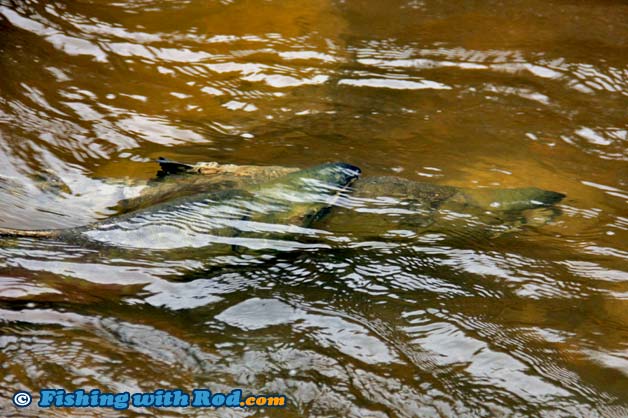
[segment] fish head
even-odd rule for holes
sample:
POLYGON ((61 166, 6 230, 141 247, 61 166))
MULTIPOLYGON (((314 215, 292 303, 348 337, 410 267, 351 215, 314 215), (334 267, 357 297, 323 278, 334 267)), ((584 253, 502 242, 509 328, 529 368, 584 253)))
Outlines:
POLYGON ((345 163, 329 163, 316 166, 289 174, 269 183, 260 186, 254 192, 259 202, 264 202, 282 207, 284 209, 273 211, 273 217, 265 215, 262 217, 268 222, 295 224, 303 226, 307 226, 314 220, 326 213, 328 208, 335 205, 339 197, 359 176, 361 171, 358 167, 345 163))

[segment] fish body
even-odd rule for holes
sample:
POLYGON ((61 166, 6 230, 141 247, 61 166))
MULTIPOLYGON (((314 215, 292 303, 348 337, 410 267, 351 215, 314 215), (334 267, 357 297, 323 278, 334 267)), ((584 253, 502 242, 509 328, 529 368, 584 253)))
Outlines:
MULTIPOLYGON (((394 176, 372 176, 361 178, 354 183, 351 194, 358 198, 367 198, 390 197, 409 201, 426 208, 435 208, 445 204, 495 211, 517 211, 552 205, 564 198, 564 194, 531 187, 523 188, 499 189, 480 188, 476 189, 464 188, 414 181, 394 176)), ((179 163, 161 158, 157 161, 161 168, 156 179, 152 181, 137 197, 121 200, 116 207, 121 213, 153 205, 177 197, 197 193, 208 188, 216 191, 232 189, 243 189, 268 182, 300 170, 294 167, 221 164, 214 162, 203 162, 192 165, 179 163)))
POLYGON ((487 188, 472 189, 466 188, 459 188, 456 194, 451 197, 451 202, 456 202, 476 207, 487 210, 498 211, 519 211, 546 206, 550 206, 562 200, 566 196, 561 193, 545 190, 534 187, 527 187, 525 188, 499 189, 487 188))
POLYGON ((391 197, 415 201, 422 206, 434 208, 444 204, 452 204, 464 205, 484 210, 501 211, 520 211, 537 207, 554 205, 566 196, 561 193, 539 189, 534 187, 505 189, 497 189, 481 188, 475 189, 454 187, 414 181, 392 176, 365 177, 354 185, 354 196, 369 198, 384 197, 391 197))
POLYGON ((255 235, 266 236, 303 231, 361 174, 359 168, 343 163, 330 163, 291 173, 261 184, 255 184, 243 189, 213 191, 185 196, 85 226, 60 230, 25 231, 15 230, 0 230, 0 234, 7 235, 52 238, 79 244, 92 244, 128 248, 157 249, 198 248, 217 243, 230 243, 226 238, 255 235))
POLYGON ((559 212, 556 208, 550 207, 566 196, 562 194, 531 187, 527 188, 499 189, 469 189, 414 181, 393 176, 377 176, 361 178, 355 182, 351 195, 353 208, 339 208, 324 223, 323 228, 339 233, 344 233, 371 239, 378 237, 413 236, 426 233, 438 233, 451 238, 470 237, 477 240, 481 237, 494 237, 517 230, 523 226, 540 226, 552 220, 559 212), (540 213, 538 209, 546 209, 540 213))
POLYGON ((119 214, 147 207, 183 196, 198 194, 210 190, 214 192, 235 189, 244 189, 275 180, 283 176, 299 171, 299 168, 274 166, 261 166, 222 164, 213 162, 191 165, 179 163, 161 158, 157 160, 161 168, 156 178, 148 182, 137 196, 130 197, 119 200, 114 208, 119 214))
MULTIPOLYGON (((508 189, 473 189, 419 182, 392 176, 380 176, 361 178, 357 181, 360 172, 358 168, 344 163, 327 164, 303 170, 291 167, 222 165, 213 162, 190 165, 159 159, 161 170, 158 178, 150 181, 138 196, 120 201, 117 208, 121 215, 78 228, 32 231, 0 229, 0 235, 51 238, 57 238, 83 245, 96 243, 127 248, 152 248, 159 249, 201 247, 213 242, 234 242, 233 238, 277 236, 288 232, 309 233, 304 229, 323 217, 343 190, 352 186, 346 207, 336 211, 324 225, 331 230, 353 233, 366 228, 368 233, 378 230, 403 229, 426 231, 434 224, 449 230, 473 229, 468 214, 487 219, 478 223, 529 223, 521 213, 553 205, 564 198, 563 194, 531 187, 508 189)), ((550 207, 551 216, 544 216, 544 222, 549 221, 557 211, 550 207)))

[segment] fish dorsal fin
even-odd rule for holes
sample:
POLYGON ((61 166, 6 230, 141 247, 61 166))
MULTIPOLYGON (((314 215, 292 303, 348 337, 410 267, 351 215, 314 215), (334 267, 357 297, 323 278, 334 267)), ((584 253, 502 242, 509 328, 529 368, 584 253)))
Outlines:
POLYGON ((158 157, 156 161, 160 166, 160 170, 157 174, 157 177, 163 177, 167 175, 180 173, 183 172, 188 171, 193 169, 193 165, 178 162, 167 159, 162 157, 158 157))

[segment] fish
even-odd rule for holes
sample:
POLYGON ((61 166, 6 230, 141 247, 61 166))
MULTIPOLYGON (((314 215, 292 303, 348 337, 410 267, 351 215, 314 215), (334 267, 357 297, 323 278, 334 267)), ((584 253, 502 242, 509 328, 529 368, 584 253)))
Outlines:
MULTIPOLYGON (((533 187, 517 188, 463 188, 416 181, 394 176, 370 176, 361 178, 353 185, 351 195, 360 198, 392 197, 414 202, 423 207, 436 208, 442 205, 452 205, 494 211, 519 211, 553 205, 561 201, 566 196, 561 193, 533 187)), ((122 213, 159 203, 177 197, 192 194, 209 187, 216 191, 238 188, 270 181, 285 175, 299 171, 296 167, 219 164, 215 162, 202 162, 194 164, 185 164, 160 157, 156 160, 160 166, 156 179, 150 181, 138 196, 120 200, 114 209, 122 213)))
MULTIPOLYGON (((533 187, 515 188, 464 188, 416 181, 394 176, 362 176, 354 182, 343 204, 333 208, 332 216, 327 216, 315 226, 337 234, 348 234, 354 237, 375 237, 388 236, 390 231, 412 231, 412 234, 441 233, 451 237, 468 236, 477 239, 484 237, 496 237, 528 227, 539 227, 550 222, 561 213, 554 205, 566 196, 561 193, 533 187)), ((261 183, 300 170, 294 167, 221 164, 214 162, 201 162, 194 164, 185 164, 161 158, 157 161, 161 169, 157 177, 136 197, 122 201, 125 210, 130 210, 174 196, 187 194, 201 185, 221 190, 239 186, 244 182, 252 184, 261 183)))
POLYGON ((385 196, 413 200, 426 207, 436 207, 446 204, 456 204, 484 210, 499 211, 521 211, 534 208, 553 205, 561 201, 566 195, 558 192, 550 191, 534 187, 497 189, 493 188, 464 188, 421 182, 417 182, 393 176, 376 176, 362 179, 354 185, 354 195, 369 198, 385 196))
POLYGON ((156 162, 161 166, 155 178, 139 186, 143 187, 137 196, 126 197, 117 201, 111 209, 120 214, 147 207, 179 197, 201 193, 208 190, 217 191, 233 189, 242 189, 277 179, 282 176, 299 171, 301 169, 293 167, 220 164, 214 162, 187 164, 174 161, 159 156, 156 162))
MULTIPOLYGON (((139 195, 120 200, 115 208, 120 215, 85 227, 66 230, 26 230, 0 229, 0 235, 41 238, 54 237, 86 243, 111 241, 128 247, 139 246, 184 246, 181 241, 193 236, 198 240, 193 244, 198 246, 209 240, 220 241, 217 237, 243 238, 254 235, 258 237, 276 235, 281 229, 277 225, 290 225, 294 233, 296 226, 309 227, 315 222, 327 218, 324 227, 332 231, 356 234, 359 230, 368 229, 367 233, 397 229, 409 229, 417 232, 444 229, 455 235, 473 229, 473 225, 491 224, 507 231, 516 230, 520 224, 539 226, 552 220, 560 212, 553 206, 566 196, 562 193, 531 187, 506 189, 484 188, 463 188, 415 181, 393 176, 360 177, 358 168, 345 163, 338 163, 304 170, 294 167, 221 164, 210 162, 187 164, 159 158, 160 171, 155 179, 148 181, 139 195), (314 178, 325 178, 324 171, 333 167, 359 174, 353 179, 328 177, 328 181, 347 192, 345 207, 336 207, 334 216, 326 217, 331 207, 321 206, 312 201, 292 202, 290 208, 278 208, 261 201, 260 196, 282 183, 291 184, 295 179, 314 178), (206 205, 205 211, 213 211, 213 224, 204 226, 212 233, 200 238, 195 227, 183 233, 178 231, 180 219, 186 216, 184 206, 204 194, 212 195, 212 203, 206 205), (252 225, 274 225, 274 232, 250 231, 252 225), (132 220, 136 216, 144 216, 142 222, 132 220), (235 219, 229 212, 238 213, 235 219), (123 226, 131 222, 135 227, 123 226), (477 219, 468 218, 469 213, 477 219)), ((285 201, 291 193, 297 196, 299 187, 288 187, 291 191, 275 197, 285 201)))
POLYGON ((455 240, 461 237, 478 240, 493 238, 527 227, 543 226, 561 213, 554 205, 564 198, 564 194, 532 187, 504 189, 482 188, 466 188, 415 181, 394 176, 361 177, 352 187, 350 208, 340 206, 331 217, 326 219, 322 227, 338 233, 345 233, 369 239, 377 237, 412 237, 425 234, 435 233, 455 240))
POLYGON ((232 244, 239 242, 233 238, 282 236, 286 234, 307 234, 312 223, 324 216, 326 212, 360 175, 361 171, 358 167, 345 163, 329 163, 279 176, 275 179, 239 189, 215 190, 180 197, 80 227, 61 229, 39 230, 24 230, 0 228, 0 236, 42 238, 59 240, 78 245, 163 250, 207 247, 215 243, 232 244))

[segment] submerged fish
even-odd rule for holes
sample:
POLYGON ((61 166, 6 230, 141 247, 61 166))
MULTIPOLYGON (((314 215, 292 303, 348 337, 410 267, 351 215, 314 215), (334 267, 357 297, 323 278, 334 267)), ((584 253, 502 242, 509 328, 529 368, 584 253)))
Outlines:
MULTIPOLYGON (((202 247, 211 243, 232 243, 247 236, 268 237, 287 232, 308 234, 297 227, 308 227, 325 213, 340 190, 346 189, 358 176, 359 168, 341 163, 324 165, 305 170, 290 167, 221 165, 213 162, 190 165, 159 159, 161 170, 157 178, 149 182, 138 196, 119 201, 117 209, 122 215, 82 227, 60 230, 46 230, 32 231, 0 229, 0 235, 46 237, 81 243, 98 243, 129 248, 169 248, 202 247)), ((522 224, 544 224, 556 214, 551 206, 564 198, 563 194, 531 187, 510 189, 469 189, 418 182, 391 176, 359 178, 353 185, 344 203, 324 225, 332 231, 356 234, 378 235, 394 229, 426 231, 434 225, 455 235, 464 229, 468 232, 483 225, 499 225, 501 231, 512 230, 522 224)))
MULTIPOLYGON (((394 176, 375 176, 358 179, 352 187, 352 196, 367 198, 392 197, 414 202, 426 208, 435 208, 443 204, 472 207, 479 209, 495 211, 518 211, 545 206, 550 206, 565 198, 564 194, 532 187, 507 189, 493 189, 485 188, 475 189, 454 187, 414 181, 394 176)), ((270 181, 287 174, 297 172, 300 168, 275 166, 261 166, 222 164, 211 162, 204 162, 193 164, 185 164, 161 158, 157 160, 161 168, 156 179, 150 182, 142 191, 139 196, 121 200, 115 209, 123 212, 145 207, 177 197, 191 194, 210 188, 214 190, 240 189, 270 181)))
POLYGON ((207 190, 216 191, 235 189, 243 189, 276 179, 280 177, 300 170, 299 168, 272 166, 257 166, 210 163, 202 163, 191 165, 175 162, 160 158, 156 161, 160 164, 161 169, 157 174, 157 178, 152 180, 145 184, 139 195, 118 200, 114 208, 119 214, 143 208, 178 197, 206 192, 207 190))
POLYGON ((340 194, 358 178, 360 171, 357 167, 343 163, 332 163, 290 173, 264 183, 252 185, 243 189, 212 191, 181 197, 85 226, 58 230, 24 230, 0 229, 0 235, 47 238, 51 238, 82 245, 100 245, 126 248, 153 249, 197 248, 219 243, 234 245, 239 241, 224 238, 243 237, 253 234, 264 237, 287 233, 308 233, 307 227, 316 219, 322 216, 327 208, 333 204, 340 194))
POLYGON ((433 232, 455 239, 466 237, 472 240, 494 237, 517 230, 523 226, 540 226, 550 221, 559 211, 553 205, 563 199, 565 195, 532 187, 508 189, 470 189, 419 182, 392 176, 377 176, 358 179, 352 188, 350 208, 344 207, 339 208, 325 222, 322 228, 339 233, 345 233, 369 239, 376 237, 402 238, 433 232))
POLYGON ((379 176, 362 179, 354 187, 356 196, 370 197, 387 196, 414 200, 423 205, 435 207, 446 202, 475 207, 481 209, 499 211, 519 211, 536 207, 553 205, 564 198, 564 194, 532 187, 507 189, 474 189, 453 187, 413 181, 393 176, 379 176))

